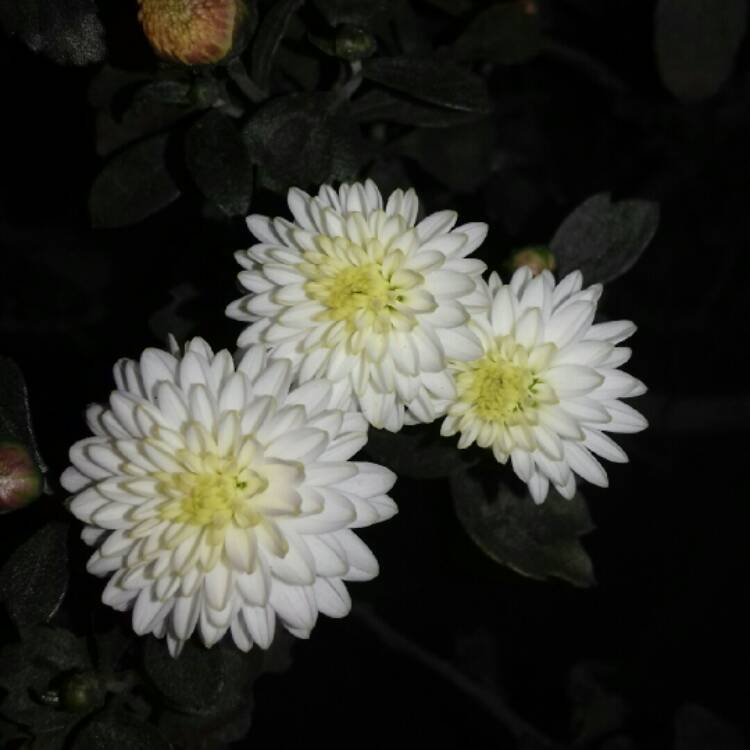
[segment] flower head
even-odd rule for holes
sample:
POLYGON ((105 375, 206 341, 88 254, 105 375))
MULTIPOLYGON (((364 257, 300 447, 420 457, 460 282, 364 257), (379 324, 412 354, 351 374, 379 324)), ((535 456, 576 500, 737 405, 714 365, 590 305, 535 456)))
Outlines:
POLYGON ((447 358, 464 359, 480 354, 479 342, 466 323, 486 300, 478 285, 485 264, 467 256, 480 245, 486 234, 486 224, 472 223, 454 227, 457 216, 453 211, 441 211, 416 223, 418 200, 413 190, 393 192, 385 203, 374 183, 369 180, 363 184, 343 185, 337 191, 325 184, 314 198, 296 188, 289 190, 288 201, 294 221, 252 215, 247 224, 260 243, 237 253, 237 260, 244 268, 238 279, 250 293, 227 307, 228 316, 251 323, 238 339, 241 347, 261 342, 271 347, 276 355, 290 359, 300 382, 323 377, 333 382, 336 394, 352 398, 372 425, 395 431, 407 422, 428 422, 440 415, 440 404, 453 395, 453 385, 445 370, 447 358))
POLYGON ((246 11, 242 0, 139 0, 139 17, 145 34, 155 51, 164 58, 189 65, 208 64, 219 62, 229 54, 240 29, 246 11))
POLYGON ((71 465, 62 476, 63 486, 74 495, 69 505, 73 514, 87 524, 82 538, 97 549, 87 564, 90 573, 110 575, 102 600, 118 610, 132 609, 135 632, 166 636, 171 653, 177 654, 196 628, 207 647, 216 643, 228 630, 239 647, 246 651, 255 643, 264 648, 271 642, 277 617, 295 636, 308 637, 319 612, 338 618, 347 614, 350 603, 344 580, 366 580, 378 574, 377 560, 351 529, 384 520, 397 511, 387 494, 396 477, 384 467, 347 460, 365 444, 367 424, 360 414, 342 412, 333 401, 329 383, 315 380, 290 391, 292 368, 287 360, 270 360, 262 347, 251 347, 236 365, 227 351, 214 354, 204 340, 193 339, 183 355, 148 348, 137 362, 122 359, 115 367, 116 386, 107 408, 93 404, 86 415, 94 437, 77 442, 70 450, 71 465))
POLYGON ((516 474, 528 484, 531 495, 538 504, 546 498, 550 482, 564 497, 573 497, 576 488, 575 473, 598 486, 607 486, 607 474, 594 454, 616 462, 628 461, 622 449, 604 432, 636 432, 647 427, 646 419, 620 399, 643 394, 646 389, 642 382, 618 369, 630 358, 631 350, 617 345, 636 330, 631 321, 616 321, 592 325, 601 288, 598 284, 583 290, 581 272, 570 273, 557 286, 549 270, 533 278, 531 270, 525 266, 515 272, 509 284, 504 285, 496 274, 490 276, 488 291, 491 302, 489 315, 476 317, 475 326, 483 348, 481 355, 469 361, 452 361, 449 366, 455 380, 457 396, 450 405, 440 431, 447 436, 460 433, 459 449, 475 443, 482 447, 491 447, 497 460, 504 463, 510 458, 516 474))

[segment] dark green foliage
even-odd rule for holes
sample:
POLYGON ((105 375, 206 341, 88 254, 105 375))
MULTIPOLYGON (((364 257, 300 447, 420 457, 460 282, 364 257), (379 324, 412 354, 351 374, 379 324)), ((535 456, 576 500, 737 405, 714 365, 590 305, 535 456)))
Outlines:
POLYGON ((68 729, 81 717, 79 712, 70 712, 60 705, 59 692, 66 676, 87 670, 91 667, 84 639, 76 637, 65 629, 40 626, 24 631, 22 641, 5 645, 0 652, 0 662, 4 666, 0 673, 0 715, 19 725, 32 728, 36 734, 50 733, 68 729))
POLYGON ((97 178, 92 188, 89 206, 93 225, 100 228, 114 228, 138 222, 170 204, 179 197, 181 191, 169 172, 166 164, 167 135, 158 135, 140 142, 120 152, 109 161, 97 178))
POLYGON ((586 284, 609 282, 622 275, 632 267, 652 240, 658 226, 659 218, 659 206, 653 202, 638 200, 626 200, 613 203, 609 194, 598 194, 587 199, 566 218, 556 232, 550 243, 550 248, 556 260, 559 273, 563 275, 576 269, 581 270, 586 284))
POLYGON ((581 588, 595 584, 592 562, 580 542, 579 537, 594 530, 585 501, 579 493, 571 500, 564 499, 552 489, 544 503, 536 506, 529 496, 518 495, 498 479, 497 473, 493 472, 484 482, 473 472, 463 472, 452 475, 451 484, 457 517, 471 537, 488 556, 524 575, 543 580, 554 576, 581 588))
POLYGON ((56 0, 52 3, 41 0, 24 0, 20 3, 13 0, 0 0, 0 22, 8 34, 19 36, 33 51, 44 54, 58 64, 84 65, 101 61, 106 54, 105 35, 94 0, 56 0))
POLYGON ((738 729, 706 708, 697 704, 689 703, 680 707, 675 714, 675 750, 721 750, 746 750, 748 746, 743 739, 742 734, 738 729))
POLYGON ((502 64, 516 64, 526 62, 534 58, 542 49, 542 38, 538 13, 530 11, 527 7, 530 3, 520 0, 516 0, 512 2, 498 3, 475 16, 469 25, 452 46, 451 53, 457 58, 463 60, 485 60, 502 64))
POLYGON ((363 62, 363 71, 366 78, 385 86, 427 102, 454 110, 485 113, 491 108, 488 92, 484 80, 464 68, 445 61, 416 59, 401 57, 379 57, 363 62))
POLYGON ((295 94, 275 99, 262 107, 246 124, 243 134, 252 158, 262 167, 262 178, 265 184, 281 191, 293 185, 304 187, 314 186, 337 174, 339 180, 356 172, 362 160, 366 158, 366 148, 361 145, 361 136, 342 116, 338 100, 333 94, 295 94))
POLYGON ((96 716, 75 733, 70 746, 71 750, 110 750, 114 748, 127 748, 131 750, 169 750, 170 745, 153 725, 135 720, 129 716, 110 715, 105 713, 96 716))
POLYGON ((655 49, 657 65, 664 85, 675 97, 687 100, 698 100, 713 96, 729 76, 746 30, 747 4, 745 0, 658 0, 655 13, 655 49))
POLYGON ((67 545, 68 525, 58 521, 50 521, 19 546, 0 569, 0 598, 12 620, 20 632, 50 619, 60 607, 68 586, 68 550, 67 545))
POLYGON ((252 191, 253 177, 251 161, 246 146, 236 125, 229 117, 216 110, 211 110, 194 123, 187 132, 185 144, 186 163, 196 184, 206 198, 228 216, 243 215, 248 213, 252 191))
POLYGON ((4 356, 0 356, 0 440, 12 440, 17 441, 24 445, 31 454, 38 469, 42 472, 46 471, 46 467, 39 453, 33 430, 26 384, 21 370, 13 360, 4 356))
POLYGON ((370 428, 365 451, 371 459, 392 469, 397 475, 419 479, 434 479, 447 477, 456 472, 464 469, 470 464, 464 452, 458 451, 452 441, 442 438, 438 435, 425 433, 424 428, 415 427, 405 429, 395 434, 387 431, 370 428))
POLYGON ((300 7, 305 0, 278 0, 268 11, 261 21, 252 46, 252 77, 262 89, 268 86, 270 74, 279 45, 286 31, 291 17, 300 7))
POLYGON ((331 26, 337 26, 343 24, 351 24, 363 26, 368 26, 387 10, 390 0, 315 0, 315 4, 331 26))

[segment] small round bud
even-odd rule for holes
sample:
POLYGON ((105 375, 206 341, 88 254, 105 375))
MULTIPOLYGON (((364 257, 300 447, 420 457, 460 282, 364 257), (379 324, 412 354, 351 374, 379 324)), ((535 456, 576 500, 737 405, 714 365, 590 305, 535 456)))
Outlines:
POLYGON ((357 61, 371 56, 377 50, 377 44, 375 38, 368 32, 360 27, 345 24, 338 27, 335 42, 335 52, 336 56, 349 61, 357 61))
POLYGON ((0 446, 0 513, 21 508, 29 504, 41 495, 43 487, 42 476, 27 448, 20 443, 9 441, 1 441, 0 446))
POLYGON ((513 253, 508 264, 510 270, 513 271, 523 266, 529 267, 535 277, 544 270, 554 271, 556 267, 556 262, 554 256, 547 246, 539 246, 531 246, 520 249, 513 253))
POLYGON ((138 15, 146 36, 155 52, 165 59, 189 65, 201 65, 217 63, 229 55, 241 34, 247 13, 243 0, 139 0, 140 9, 138 15))
POLYGON ((98 705, 102 698, 102 684, 98 676, 92 672, 83 672, 71 675, 64 682, 60 691, 60 706, 66 710, 73 712, 81 712, 90 710, 98 705))

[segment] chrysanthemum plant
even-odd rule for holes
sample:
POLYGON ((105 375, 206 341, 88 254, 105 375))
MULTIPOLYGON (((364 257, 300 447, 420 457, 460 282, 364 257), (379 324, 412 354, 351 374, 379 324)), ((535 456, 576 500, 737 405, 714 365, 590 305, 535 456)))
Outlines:
MULTIPOLYGON (((378 561, 358 530, 386 521, 416 498, 400 490, 396 477, 449 484, 457 518, 488 556, 527 576, 591 585, 593 565, 578 538, 593 528, 581 490, 608 486, 605 462, 624 463, 628 457, 613 436, 640 431, 647 420, 627 402, 646 387, 624 370, 635 323, 605 318, 598 309, 603 286, 632 266, 654 235, 659 215, 653 203, 594 195, 569 214, 548 244, 518 249, 505 264, 477 206, 468 217, 422 205, 394 154, 415 162, 453 196, 466 195, 489 177, 494 129, 490 89, 470 63, 520 64, 542 47, 535 3, 511 2, 477 14, 444 56, 407 58, 393 46, 413 32, 409 14, 397 14, 387 2, 280 1, 262 8, 247 0, 141 0, 141 23, 153 51, 171 62, 137 80, 107 65, 97 75, 90 98, 97 109, 97 152, 109 157, 91 191, 92 223, 110 229, 138 222, 178 200, 198 198, 208 219, 247 216, 248 241, 236 254, 240 295, 226 309, 236 348, 217 349, 168 314, 151 320, 162 341, 115 363, 110 396, 85 408, 88 436, 73 443, 55 497, 68 499, 53 512, 42 494, 45 470, 31 432, 23 378, 14 363, 0 359, 0 513, 20 510, 34 532, 14 546, 0 572, 0 600, 22 640, 5 648, 0 676, 0 713, 29 733, 74 734, 87 747, 114 736, 123 746, 163 747, 149 716, 126 696, 155 690, 161 697, 160 730, 185 745, 183 718, 209 717, 215 727, 242 713, 259 674, 284 669, 293 638, 314 638, 319 617, 344 618, 378 572, 378 561), (382 142, 393 125, 413 128, 388 151, 382 142), (255 213, 256 206, 276 205, 278 216, 255 213), (136 649, 138 669, 122 669, 136 649), (129 705, 126 722, 111 706, 129 705), (69 537, 72 524, 89 550, 69 537)), ((57 62, 87 64, 106 58, 105 31, 93 2, 74 17, 54 16, 47 37, 13 15, 14 33, 57 62)), ((231 300, 231 276, 221 277, 221 300, 231 300)), ((453 19, 445 12, 437 36, 451 34, 453 19)), ((387 541, 392 521, 376 537, 387 541)))

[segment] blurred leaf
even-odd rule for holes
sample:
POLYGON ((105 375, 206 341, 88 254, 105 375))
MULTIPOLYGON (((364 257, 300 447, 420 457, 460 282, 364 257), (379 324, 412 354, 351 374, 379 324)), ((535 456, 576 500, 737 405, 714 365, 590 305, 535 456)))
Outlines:
POLYGON ((363 61, 363 73, 365 77, 377 83, 407 94, 424 101, 451 109, 474 112, 489 112, 490 108, 489 96, 484 80, 462 67, 446 61, 397 57, 380 57, 363 61))
POLYGON ((53 520, 43 526, 13 552, 0 570, 0 599, 20 632, 50 619, 57 611, 66 593, 68 584, 68 562, 67 525, 53 520))
POLYGON ((527 11, 528 0, 515 0, 514 2, 494 4, 476 16, 451 48, 451 54, 461 60, 484 60, 506 65, 526 62, 536 56, 541 50, 542 40, 538 14, 527 11))
POLYGON ((116 748, 127 748, 127 750, 169 750, 170 745, 153 725, 137 721, 132 716, 120 717, 111 714, 103 713, 96 716, 77 731, 70 746, 71 750, 112 750, 116 748))
POLYGON ((588 198, 565 219, 557 230, 550 244, 560 274, 564 275, 576 269, 580 269, 587 284, 609 282, 622 275, 634 265, 653 238, 659 223, 659 207, 655 202, 640 200, 628 200, 612 203, 610 194, 602 193, 588 198))
POLYGON ((39 471, 46 472, 47 468, 40 456, 33 430, 26 384, 22 373, 18 365, 10 358, 0 355, 0 439, 11 438, 25 445, 32 455, 39 471))
POLYGON ((337 26, 341 24, 351 24, 367 26, 379 15, 388 10, 389 0, 315 0, 315 4, 331 26, 337 26))
POLYGON ((191 126, 186 136, 185 149, 187 167, 203 195, 228 216, 245 215, 248 211, 252 194, 253 170, 248 151, 240 133, 231 118, 216 110, 210 110, 191 126))
POLYGON ((303 4, 305 0, 278 0, 266 13, 261 22, 252 45, 252 62, 251 67, 252 77, 256 84, 263 89, 268 89, 270 75, 277 49, 286 32, 291 17, 303 4))
POLYGON ((149 328, 158 340, 166 344, 169 339, 169 334, 173 334, 178 341, 185 341, 195 329, 197 324, 195 320, 181 314, 181 308, 194 300, 198 299, 200 295, 198 288, 190 282, 183 282, 169 290, 170 301, 152 315, 148 322, 149 328))
POLYGON ((101 61, 105 57, 106 51, 104 30, 94 0, 56 0, 52 3, 41 0, 0 0, 0 22, 8 34, 17 35, 35 52, 41 53, 60 64, 84 65, 101 61))
POLYGON ((370 428, 365 452, 377 462, 385 465, 398 475, 421 479, 433 479, 447 477, 456 472, 465 469, 469 465, 465 450, 461 451, 444 439, 426 434, 423 430, 411 428, 397 433, 370 428))
POLYGON ((104 167, 93 183, 89 204, 92 222, 95 227, 104 228, 121 227, 136 223, 161 210, 179 197, 180 189, 170 175, 166 165, 167 134, 162 134, 142 141, 115 155, 104 167))
POLYGON ((732 72, 736 56, 746 30, 747 0, 658 0, 655 13, 655 48, 657 65, 663 84, 676 97, 686 100, 700 100, 715 94, 732 72))
POLYGON ((747 745, 743 740, 740 732, 733 726, 704 707, 694 704, 685 704, 675 713, 675 750, 747 750, 747 745))
POLYGON ((489 118, 484 118, 478 122, 439 130, 429 129, 416 129, 396 144, 400 152, 415 159, 426 172, 457 193, 469 193, 475 190, 488 179, 492 166, 492 159, 496 128, 489 118), (440 158, 434 158, 439 152, 440 158))
POLYGON ((422 103, 406 96, 379 89, 374 89, 352 101, 351 117, 358 122, 371 122, 386 121, 428 128, 441 128, 474 121, 485 116, 481 113, 453 110, 422 103))
POLYGON ((544 503, 537 505, 527 496, 516 495, 508 486, 497 482, 493 473, 489 489, 471 472, 462 472, 451 475, 451 487, 457 516, 472 539, 490 557, 524 575, 543 580, 553 576, 581 587, 592 586, 595 580, 591 561, 579 540, 580 536, 594 530, 584 498, 578 493, 572 500, 566 500, 552 489, 544 503))
POLYGON ((43 694, 60 686, 62 676, 74 672, 87 670, 91 667, 84 638, 78 638, 65 629, 40 626, 23 632, 23 641, 6 645, 0 651, 0 688, 6 693, 0 699, 0 714, 12 721, 25 726, 33 727, 35 733, 50 732, 67 728, 80 719, 80 714, 66 712, 53 704, 47 704, 40 698, 43 694))
POLYGON ((456 16, 465 14, 471 10, 473 4, 472 0, 423 0, 427 3, 436 7, 445 12, 456 16))
POLYGON ((629 710, 627 704, 621 695, 607 684, 612 678, 614 670, 609 665, 595 662, 580 662, 572 667, 568 679, 568 694, 571 707, 571 723, 576 746, 585 746, 598 741, 622 729, 629 710))

